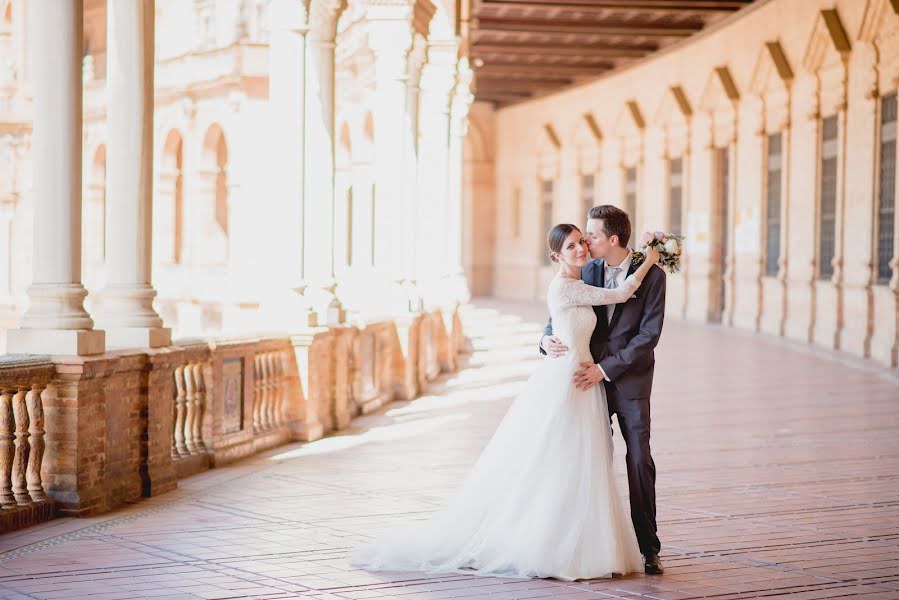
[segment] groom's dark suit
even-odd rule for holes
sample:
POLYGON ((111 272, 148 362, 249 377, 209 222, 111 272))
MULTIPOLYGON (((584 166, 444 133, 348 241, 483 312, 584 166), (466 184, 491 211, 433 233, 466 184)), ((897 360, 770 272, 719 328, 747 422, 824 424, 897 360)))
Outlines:
MULTIPOLYGON (((664 316, 666 281, 664 270, 656 266, 650 269, 634 296, 623 304, 615 305, 610 323, 606 306, 593 306, 598 321, 590 341, 590 350, 594 361, 600 365, 610 381, 605 382, 610 417, 616 413, 627 448, 627 465, 632 519, 641 551, 644 555, 657 554, 661 548, 657 533, 655 491, 655 466, 650 453, 650 398, 654 367, 654 349, 660 338, 664 316)), ((589 285, 605 287, 605 264, 602 259, 589 261, 582 269, 582 280, 589 285)), ((551 318, 544 331, 544 335, 553 335, 551 318)), ((627 274, 632 273, 636 267, 632 265, 627 274)))

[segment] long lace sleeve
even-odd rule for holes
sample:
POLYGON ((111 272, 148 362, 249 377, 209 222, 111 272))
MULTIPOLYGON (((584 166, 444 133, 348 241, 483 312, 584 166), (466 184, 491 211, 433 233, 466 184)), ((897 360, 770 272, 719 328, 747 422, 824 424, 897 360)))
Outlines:
POLYGON ((629 275, 621 286, 615 289, 610 289, 591 286, 580 280, 572 280, 561 285, 558 290, 558 300, 562 306, 591 305, 606 305, 623 303, 629 299, 639 287, 642 282, 633 275, 629 275))

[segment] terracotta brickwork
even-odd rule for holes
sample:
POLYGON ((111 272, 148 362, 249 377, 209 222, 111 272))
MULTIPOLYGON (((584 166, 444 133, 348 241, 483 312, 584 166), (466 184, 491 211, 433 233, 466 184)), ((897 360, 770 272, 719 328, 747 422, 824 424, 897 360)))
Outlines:
POLYGON ((155 496, 175 489, 178 479, 215 467, 220 467, 289 441, 310 440, 347 428, 355 416, 372 412, 394 399, 413 399, 442 371, 455 370, 464 339, 457 310, 438 310, 352 326, 320 327, 292 337, 252 337, 230 340, 187 340, 167 348, 124 351, 89 357, 59 357, 0 363, 0 409, 24 408, 27 390, 41 390, 46 434, 43 438, 35 425, 28 436, 23 417, 0 419, 0 465, 7 464, 10 499, 17 488, 14 463, 20 465, 23 474, 28 459, 15 461, 15 447, 22 447, 30 435, 36 445, 45 439, 46 449, 39 470, 49 499, 45 504, 22 495, 28 506, 5 505, 0 512, 0 530, 10 530, 61 514, 83 516, 100 514, 144 496, 155 496))

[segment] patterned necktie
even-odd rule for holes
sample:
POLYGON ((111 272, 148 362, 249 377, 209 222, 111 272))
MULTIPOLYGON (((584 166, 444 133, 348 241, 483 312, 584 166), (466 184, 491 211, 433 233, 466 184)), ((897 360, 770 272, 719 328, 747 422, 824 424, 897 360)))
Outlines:
POLYGON ((618 288, 618 275, 623 269, 619 267, 606 267, 605 274, 605 287, 609 289, 614 289, 618 288))
MULTIPOLYGON (((609 267, 607 266, 605 270, 605 287, 608 289, 614 289, 619 288, 617 276, 623 269, 619 267, 609 267)), ((608 322, 610 323, 616 307, 613 303, 607 306, 607 312, 608 322)))

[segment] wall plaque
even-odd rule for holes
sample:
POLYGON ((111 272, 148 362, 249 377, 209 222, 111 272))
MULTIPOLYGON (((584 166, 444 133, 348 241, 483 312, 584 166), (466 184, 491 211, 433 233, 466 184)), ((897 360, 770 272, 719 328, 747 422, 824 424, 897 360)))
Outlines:
POLYGON ((243 429, 244 406, 243 357, 236 357, 223 360, 222 372, 223 386, 223 404, 224 408, 223 423, 224 433, 234 433, 243 429))

